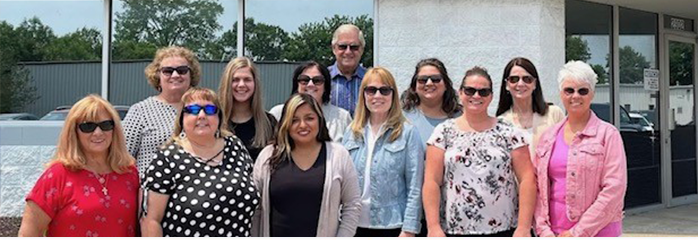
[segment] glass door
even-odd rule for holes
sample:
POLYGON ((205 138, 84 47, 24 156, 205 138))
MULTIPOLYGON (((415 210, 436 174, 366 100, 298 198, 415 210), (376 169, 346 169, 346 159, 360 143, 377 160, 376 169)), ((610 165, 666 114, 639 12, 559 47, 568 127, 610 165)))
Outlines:
POLYGON ((698 200, 698 170, 696 156, 696 135, 695 93, 696 47, 695 40, 676 37, 669 37, 666 44, 669 63, 668 75, 669 85, 668 91, 669 98, 668 121, 671 142, 670 177, 671 199, 670 206, 677 205, 698 200))

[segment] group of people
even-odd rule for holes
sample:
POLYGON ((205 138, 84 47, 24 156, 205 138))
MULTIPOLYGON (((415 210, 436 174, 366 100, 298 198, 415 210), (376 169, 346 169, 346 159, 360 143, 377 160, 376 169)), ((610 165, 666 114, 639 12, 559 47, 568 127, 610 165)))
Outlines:
POLYGON ((599 119, 590 109, 597 77, 589 65, 575 60, 564 65, 558 76, 560 99, 567 113, 545 101, 536 67, 526 58, 514 58, 505 66, 496 118, 486 112, 494 96, 493 80, 485 68, 471 67, 456 89, 443 63, 435 57, 418 61, 408 89, 399 96, 396 80, 388 69, 380 67, 366 69, 359 64, 365 44, 361 30, 349 23, 336 29, 331 42, 336 61, 330 68, 313 61, 301 64, 293 73, 291 97, 268 112, 263 107, 260 75, 252 60, 241 56, 230 61, 223 72, 217 92, 199 87, 201 67, 193 51, 178 46, 159 49, 145 71, 149 84, 160 93, 133 105, 122 123, 112 105, 97 95, 89 95, 73 105, 60 135, 55 156, 28 196, 19 236, 269 236, 273 237, 352 236, 620 236, 627 179, 626 159, 620 134, 614 126, 599 119))

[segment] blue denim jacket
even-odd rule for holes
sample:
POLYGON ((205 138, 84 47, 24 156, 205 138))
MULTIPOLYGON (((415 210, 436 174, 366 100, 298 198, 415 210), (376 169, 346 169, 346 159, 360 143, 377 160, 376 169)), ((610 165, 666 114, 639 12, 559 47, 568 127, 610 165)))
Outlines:
MULTIPOLYGON (((425 146, 420 137, 418 130, 410 124, 405 122, 400 136, 395 141, 388 143, 388 139, 392 133, 392 128, 387 129, 377 140, 374 147, 373 162, 370 169, 371 181, 370 186, 371 192, 370 223, 372 229, 390 229, 401 228, 404 232, 419 233, 421 228, 422 205, 421 192, 423 180, 425 152, 425 146)), ((369 131, 366 125, 363 137, 355 137, 350 128, 345 131, 343 144, 352 157, 358 175, 359 186, 363 188, 368 146, 364 138, 369 131)))

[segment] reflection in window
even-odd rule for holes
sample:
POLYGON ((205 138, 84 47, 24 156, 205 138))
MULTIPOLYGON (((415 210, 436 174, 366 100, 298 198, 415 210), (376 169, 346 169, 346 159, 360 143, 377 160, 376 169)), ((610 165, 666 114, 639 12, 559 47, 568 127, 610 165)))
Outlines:
POLYGON ((99 93, 101 89, 101 68, 98 61, 102 56, 102 37, 103 1, 99 0, 80 1, 0 1, 0 87, 0 113, 9 112, 28 112, 40 117, 62 105, 70 105, 89 93, 99 93))

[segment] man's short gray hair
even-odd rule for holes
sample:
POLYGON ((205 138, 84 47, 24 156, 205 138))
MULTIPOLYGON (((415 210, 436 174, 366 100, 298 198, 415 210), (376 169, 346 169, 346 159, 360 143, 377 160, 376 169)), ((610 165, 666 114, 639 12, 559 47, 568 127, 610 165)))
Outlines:
POLYGON ((562 83, 566 80, 570 79, 574 80, 578 82, 588 83, 590 85, 591 91, 595 91, 595 86, 598 81, 598 76, 591 67, 587 63, 580 61, 576 61, 572 60, 565 64, 559 72, 557 80, 559 85, 559 89, 562 90, 562 83))
POLYGON ((336 29, 333 34, 331 43, 333 47, 337 42, 340 34, 346 33, 352 31, 356 31, 358 34, 361 47, 365 47, 365 40, 363 32, 355 25, 351 24, 343 24, 336 29))

